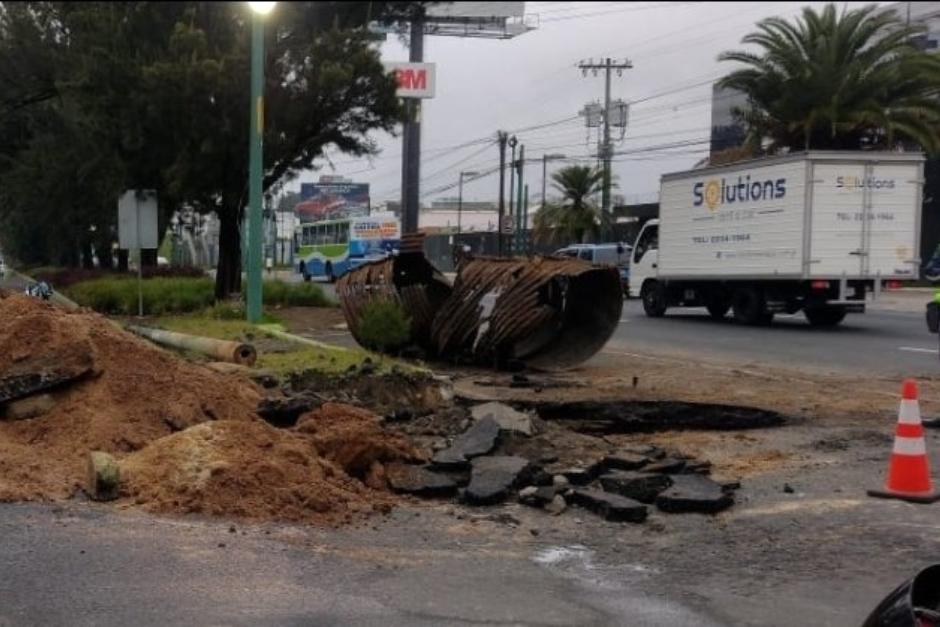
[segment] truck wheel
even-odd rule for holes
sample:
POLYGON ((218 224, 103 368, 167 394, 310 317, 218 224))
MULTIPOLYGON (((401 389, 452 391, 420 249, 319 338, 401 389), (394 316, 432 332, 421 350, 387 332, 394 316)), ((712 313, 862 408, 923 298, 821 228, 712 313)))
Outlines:
POLYGON ((759 288, 742 288, 735 292, 732 304, 734 319, 743 324, 754 326, 770 324, 773 318, 773 314, 766 311, 766 305, 763 293, 759 288))
POLYGON ((833 327, 838 325, 845 317, 847 313, 845 307, 833 306, 828 307, 810 308, 804 310, 804 314, 811 326, 818 327, 833 327))
POLYGON ((641 290, 641 297, 643 304, 644 311, 648 317, 657 318, 661 317, 665 314, 667 307, 664 289, 661 284, 656 281, 648 281, 643 286, 641 290))

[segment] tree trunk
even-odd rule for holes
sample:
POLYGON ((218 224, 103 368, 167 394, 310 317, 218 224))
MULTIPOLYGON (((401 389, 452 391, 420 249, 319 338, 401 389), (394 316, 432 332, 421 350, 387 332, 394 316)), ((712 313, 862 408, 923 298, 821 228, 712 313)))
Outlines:
POLYGON ((129 253, 127 249, 118 249, 118 257, 117 270, 120 272, 127 272, 129 268, 129 253))
POLYGON ((87 241, 82 243, 81 248, 81 253, 82 259, 81 264, 83 269, 94 269, 94 264, 91 243, 87 241))
POLYGON ((141 257, 142 259, 141 264, 142 268, 152 268, 157 266, 158 249, 145 249, 141 251, 141 257))
POLYGON ((241 291, 241 280, 242 270, 239 220, 240 212, 234 207, 226 206, 219 213, 220 224, 218 261, 216 278, 215 295, 217 299, 225 299, 230 295, 241 291))
POLYGON ((109 271, 113 270, 113 255, 110 241, 100 241, 98 245, 97 250, 100 266, 101 268, 109 271))

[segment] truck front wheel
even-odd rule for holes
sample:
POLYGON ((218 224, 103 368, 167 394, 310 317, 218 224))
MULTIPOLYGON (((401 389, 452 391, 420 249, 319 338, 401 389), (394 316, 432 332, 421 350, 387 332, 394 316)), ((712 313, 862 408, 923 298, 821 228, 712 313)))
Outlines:
POLYGON ((647 281, 643 286, 641 290, 641 297, 643 304, 644 311, 648 317, 656 318, 664 316, 667 306, 664 287, 657 281, 647 281))
POLYGON ((753 326, 771 324, 773 317, 773 313, 767 312, 765 299, 762 290, 755 288, 741 288, 735 292, 732 305, 734 318, 740 323, 753 326))
POLYGON ((837 326, 845 317, 847 313, 845 307, 833 306, 827 306, 829 307, 810 308, 804 310, 804 315, 811 326, 818 327, 830 327, 837 326))

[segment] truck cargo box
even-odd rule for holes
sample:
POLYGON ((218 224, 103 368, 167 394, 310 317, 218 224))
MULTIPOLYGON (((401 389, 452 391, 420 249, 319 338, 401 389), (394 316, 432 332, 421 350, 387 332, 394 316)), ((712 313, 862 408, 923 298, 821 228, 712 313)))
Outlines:
POLYGON ((660 279, 915 279, 920 264, 918 250, 924 159, 919 153, 850 152, 809 152, 666 175, 661 180, 658 274, 660 279))

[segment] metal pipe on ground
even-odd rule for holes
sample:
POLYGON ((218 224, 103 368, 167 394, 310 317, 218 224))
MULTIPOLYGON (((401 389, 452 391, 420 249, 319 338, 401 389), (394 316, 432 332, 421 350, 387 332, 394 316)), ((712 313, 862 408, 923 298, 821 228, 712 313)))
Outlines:
POLYGON ((127 325, 127 329, 158 344, 184 350, 189 350, 210 356, 220 360, 248 366, 254 365, 257 357, 254 347, 249 344, 190 335, 158 329, 133 325, 127 325))
POLYGON ((455 284, 451 287, 425 258, 417 241, 404 242, 399 256, 365 265, 346 274, 337 285, 337 291, 350 331, 357 340, 363 312, 371 302, 392 301, 401 304, 412 320, 411 343, 423 348, 430 356, 450 360, 461 360, 488 366, 505 367, 514 362, 545 370, 570 368, 586 360, 600 350, 618 326, 624 297, 616 268, 598 267, 577 259, 553 257, 517 258, 467 258, 460 263, 455 284))

